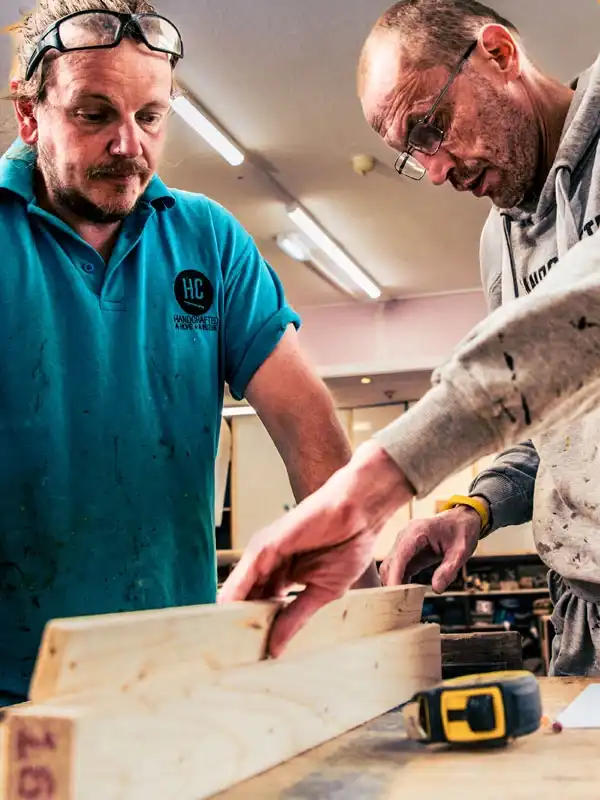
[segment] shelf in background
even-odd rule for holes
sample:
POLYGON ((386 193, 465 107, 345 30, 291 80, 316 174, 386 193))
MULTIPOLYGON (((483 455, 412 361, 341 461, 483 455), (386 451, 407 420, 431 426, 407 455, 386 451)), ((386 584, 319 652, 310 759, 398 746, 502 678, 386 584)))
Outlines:
POLYGON ((243 554, 243 550, 217 550, 217 562, 218 566, 228 566, 236 564, 241 558, 243 554))
POLYGON ((508 552, 506 553, 477 553, 477 551, 467 560, 470 562, 474 561, 513 560, 527 560, 531 559, 535 561, 541 561, 539 554, 535 551, 508 552))
POLYGON ((511 622, 510 624, 498 623, 463 625, 441 625, 440 628, 441 633, 477 633, 498 632, 528 628, 530 626, 519 623, 511 622))
POLYGON ((540 587, 538 588, 528 589, 506 590, 468 591, 444 592, 440 594, 430 591, 426 592, 425 597, 429 599, 436 599, 446 597, 477 597, 484 598, 490 596, 536 595, 549 593, 548 587, 540 587))

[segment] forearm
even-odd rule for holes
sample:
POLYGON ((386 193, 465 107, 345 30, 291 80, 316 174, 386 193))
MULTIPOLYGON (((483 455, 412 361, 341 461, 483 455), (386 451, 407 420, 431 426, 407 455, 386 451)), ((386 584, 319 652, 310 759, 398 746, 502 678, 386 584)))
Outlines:
POLYGON ((434 386, 419 403, 376 437, 415 487, 419 497, 425 496, 446 477, 482 456, 545 432, 558 424, 563 425, 596 407, 600 392, 600 234, 577 244, 563 259, 561 263, 533 293, 499 309, 474 329, 456 350, 449 362, 436 372, 434 386))
MULTIPOLYGON (((302 423, 289 426, 289 432, 281 437, 280 450, 296 500, 300 502, 317 490, 335 473, 351 460, 351 447, 328 396, 318 398, 311 406, 311 414, 303 416, 302 423)), ((353 584, 352 589, 369 588, 381 585, 378 571, 374 561, 363 575, 353 584)))
MULTIPOLYGON (((289 329, 273 353, 255 374, 246 391, 247 398, 256 410, 269 433, 285 465, 295 498, 299 502, 313 494, 348 464, 352 455, 350 443, 339 420, 332 398, 324 383, 317 376, 299 347, 297 334, 289 329)), ((376 573, 372 569, 363 578, 373 586, 376 573)))
POLYGON ((333 408, 326 400, 321 399, 314 404, 309 415, 304 416, 301 420, 289 419, 282 423, 282 429, 276 443, 285 465, 296 502, 300 502, 323 485, 338 469, 347 464, 351 457, 351 446, 333 408))
POLYGON ((284 462, 295 498, 299 502, 321 487, 333 474, 351 459, 350 443, 338 418, 332 398, 323 381, 319 379, 299 346, 297 333, 289 328, 272 354, 259 368, 247 387, 246 397, 257 412, 284 462))
POLYGON ((519 525, 530 521, 532 517, 535 484, 539 462, 539 457, 532 442, 528 441, 510 448, 499 454, 490 467, 477 475, 470 486, 469 494, 479 496, 485 499, 489 505, 491 524, 487 532, 488 534, 500 528, 512 525, 519 525))

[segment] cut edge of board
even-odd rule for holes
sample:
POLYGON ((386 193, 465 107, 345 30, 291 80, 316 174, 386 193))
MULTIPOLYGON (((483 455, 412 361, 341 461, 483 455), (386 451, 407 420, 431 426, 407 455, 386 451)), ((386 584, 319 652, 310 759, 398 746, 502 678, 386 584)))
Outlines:
POLYGON ((20 708, 7 715, 10 720, 2 734, 2 750, 3 768, 0 772, 0 786, 2 790, 2 798, 13 800, 52 798, 52 800, 74 800, 75 796, 73 788, 75 777, 72 767, 75 758, 74 743, 76 732, 76 721, 56 715, 51 717, 28 715, 29 709, 20 708), (18 716, 21 709, 27 713, 22 717, 18 716))

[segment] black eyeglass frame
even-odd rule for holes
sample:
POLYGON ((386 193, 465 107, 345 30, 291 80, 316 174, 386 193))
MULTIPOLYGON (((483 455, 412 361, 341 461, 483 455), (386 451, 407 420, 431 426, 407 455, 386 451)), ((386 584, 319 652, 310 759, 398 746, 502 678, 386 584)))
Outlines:
POLYGON ((181 33, 173 22, 162 15, 148 12, 133 14, 102 9, 89 9, 91 10, 74 12, 61 18, 50 25, 41 36, 31 57, 26 71, 25 80, 29 81, 37 68, 49 50, 55 49, 62 53, 98 49, 112 49, 120 44, 127 30, 131 26, 147 47, 154 51, 163 52, 172 56, 174 65, 183 57, 184 51, 181 33), (107 44, 78 47, 66 47, 61 40, 59 29, 64 22, 79 16, 91 14, 101 14, 116 17, 120 22, 120 26, 116 34, 114 42, 107 44), (153 18, 165 21, 172 27, 178 36, 180 47, 179 52, 156 46, 148 41, 142 27, 139 22, 143 18, 153 18))
POLYGON ((438 152, 444 137, 444 132, 430 122, 441 102, 462 68, 476 47, 478 40, 473 40, 451 73, 445 85, 425 116, 414 125, 408 136, 408 144, 406 150, 399 154, 395 162, 394 167, 399 174, 417 181, 422 179, 426 172, 424 168, 420 177, 414 177, 402 171, 413 151, 422 152, 428 155, 434 155, 438 152), (416 131, 425 129, 432 135, 433 144, 431 148, 426 148, 411 139, 416 131))

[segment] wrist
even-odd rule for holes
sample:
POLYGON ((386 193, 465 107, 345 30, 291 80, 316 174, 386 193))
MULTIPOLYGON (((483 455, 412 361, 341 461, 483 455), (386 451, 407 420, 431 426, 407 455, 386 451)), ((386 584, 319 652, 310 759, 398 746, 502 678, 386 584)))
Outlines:
POLYGON ((382 524, 399 508, 409 502, 416 493, 402 471, 381 446, 371 439, 358 448, 346 468, 348 472, 347 488, 344 499, 349 512, 356 516, 359 527, 370 527, 382 524))
POLYGON ((478 521, 478 532, 481 537, 489 531, 491 520, 491 512, 489 503, 485 497, 477 495, 471 495, 465 496, 459 495, 455 495, 446 502, 442 507, 441 511, 455 510, 469 518, 478 521))
POLYGON ((480 537, 484 537, 488 535, 491 530, 492 520, 492 516, 491 507, 489 502, 485 496, 475 494, 477 495, 472 495, 472 497, 480 502, 484 506, 487 517, 487 525, 481 527, 480 532, 480 537))
POLYGON ((488 520, 491 520, 491 508, 489 502, 486 497, 481 495, 475 494, 469 496, 475 499, 481 503, 485 508, 487 514, 488 520))

